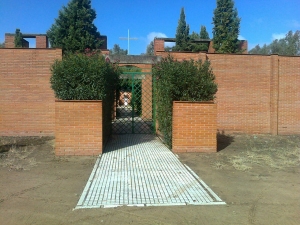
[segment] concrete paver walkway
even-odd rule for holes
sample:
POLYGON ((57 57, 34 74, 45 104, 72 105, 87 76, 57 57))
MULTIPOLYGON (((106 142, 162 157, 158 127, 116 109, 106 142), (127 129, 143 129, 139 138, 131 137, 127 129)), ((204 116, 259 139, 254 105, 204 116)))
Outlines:
POLYGON ((225 204, 191 169, 181 163, 175 155, 166 147, 161 142, 158 138, 152 135, 143 135, 136 134, 132 135, 123 135, 113 136, 106 147, 106 152, 99 156, 92 172, 77 205, 75 209, 84 208, 104 208, 122 206, 154 206, 187 205, 202 205, 225 204))

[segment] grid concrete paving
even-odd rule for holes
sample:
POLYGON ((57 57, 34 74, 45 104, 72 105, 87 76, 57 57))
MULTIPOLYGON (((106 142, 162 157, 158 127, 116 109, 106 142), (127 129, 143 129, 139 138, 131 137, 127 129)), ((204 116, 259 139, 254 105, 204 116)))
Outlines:
POLYGON ((123 135, 113 136, 107 145, 104 152, 97 160, 93 170, 81 196, 75 209, 84 208, 104 208, 122 206, 160 206, 183 205, 202 205, 225 204, 189 167, 181 163, 177 157, 154 135, 127 134, 123 135))

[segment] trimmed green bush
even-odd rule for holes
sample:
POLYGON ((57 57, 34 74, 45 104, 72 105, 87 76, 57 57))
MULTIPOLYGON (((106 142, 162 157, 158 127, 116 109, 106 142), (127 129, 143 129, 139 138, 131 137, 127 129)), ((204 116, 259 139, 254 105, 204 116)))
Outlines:
POLYGON ((209 61, 202 62, 201 60, 197 61, 191 60, 185 60, 181 62, 173 59, 173 57, 169 56, 164 58, 158 63, 153 66, 153 78, 155 83, 154 88, 156 107, 156 117, 158 121, 159 127, 165 142, 171 149, 172 145, 172 107, 173 101, 212 101, 215 97, 217 90, 217 85, 214 81, 215 77, 210 66, 209 61))
POLYGON ((119 76, 120 72, 117 65, 105 60, 105 57, 100 54, 92 52, 92 53, 89 52, 85 54, 80 53, 65 55, 61 61, 57 60, 52 66, 51 69, 52 75, 50 79, 51 87, 54 91, 56 98, 64 100, 104 100, 109 93, 114 91, 119 82, 119 76))

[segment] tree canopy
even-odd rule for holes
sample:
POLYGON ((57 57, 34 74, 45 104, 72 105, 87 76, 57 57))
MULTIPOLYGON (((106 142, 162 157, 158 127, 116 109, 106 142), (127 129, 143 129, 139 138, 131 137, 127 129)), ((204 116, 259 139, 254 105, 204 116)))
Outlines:
POLYGON ((181 11, 176 32, 176 36, 175 38, 176 44, 171 50, 166 48, 166 51, 172 50, 173 51, 194 51, 192 52, 207 51, 208 49, 208 45, 206 44, 201 43, 197 42, 196 41, 200 39, 209 39, 209 36, 205 26, 201 26, 200 34, 193 31, 192 34, 189 34, 189 30, 190 30, 189 26, 186 22, 184 8, 182 8, 181 11))
POLYGON ((120 47, 118 44, 114 44, 113 49, 112 49, 109 51, 111 55, 127 55, 128 53, 128 51, 121 48, 120 47))
POLYGON ((84 52, 85 49, 97 49, 101 46, 102 42, 100 39, 100 34, 97 29, 93 22, 96 17, 96 13, 94 9, 91 8, 91 0, 70 0, 67 6, 63 6, 61 10, 59 11, 59 15, 55 22, 47 32, 51 47, 55 47, 62 48, 63 52, 84 52))
POLYGON ((293 31, 289 31, 284 38, 275 40, 270 44, 269 45, 265 44, 261 47, 257 45, 252 49, 249 52, 249 54, 269 54, 290 55, 300 55, 300 30, 298 30, 293 33, 293 31))
POLYGON ((208 49, 208 44, 200 43, 193 42, 193 40, 204 39, 209 39, 209 35, 207 31, 205 26, 201 26, 200 33, 200 34, 193 32, 189 37, 189 50, 195 52, 203 51, 207 51, 208 49))
POLYGON ((185 16, 184 8, 182 8, 181 11, 180 16, 177 27, 175 39, 176 39, 176 44, 173 49, 175 51, 188 51, 189 49, 189 25, 186 23, 185 16))
POLYGON ((23 39, 22 36, 22 32, 21 34, 20 29, 16 29, 14 39, 14 44, 16 48, 22 48, 23 45, 22 40, 23 39))
POLYGON ((152 41, 148 44, 150 45, 147 45, 146 54, 147 55, 154 55, 154 41, 152 41))
POLYGON ((240 29, 240 24, 241 18, 238 17, 238 12, 236 8, 234 8, 234 0, 217 0, 217 6, 214 11, 213 24, 214 24, 213 31, 213 37, 214 47, 217 53, 235 53, 239 52, 239 44, 238 37, 240 29))

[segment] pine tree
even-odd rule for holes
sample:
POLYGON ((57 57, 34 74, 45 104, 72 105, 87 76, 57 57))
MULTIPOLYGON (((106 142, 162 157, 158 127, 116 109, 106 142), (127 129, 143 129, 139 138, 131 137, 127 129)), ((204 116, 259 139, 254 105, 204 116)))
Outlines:
POLYGON ((94 9, 91 8, 91 0, 71 0, 65 8, 65 6, 59 11, 59 15, 55 22, 47 32, 51 46, 51 47, 55 47, 62 48, 64 52, 84 52, 85 49, 88 48, 92 50, 100 47, 102 42, 100 39, 100 34, 97 29, 93 22, 96 17, 96 13, 94 9))
POLYGON ((154 55, 154 43, 152 40, 149 44, 148 46, 147 44, 146 55, 154 55))
POLYGON ((217 0, 217 6, 214 11, 213 24, 214 24, 213 31, 213 37, 214 47, 217 53, 235 53, 239 52, 239 44, 238 37, 240 29, 240 23, 241 19, 238 16, 238 12, 236 8, 234 8, 234 0, 217 0))
POLYGON ((207 51, 208 49, 208 44, 202 43, 193 42, 193 40, 204 39, 209 39, 209 35, 207 31, 205 26, 201 26, 200 33, 201 34, 194 32, 188 37, 190 37, 189 46, 189 50, 193 52, 207 51))
POLYGON ((127 50, 122 49, 118 44, 114 44, 113 49, 112 49, 108 52, 110 52, 110 55, 127 55, 128 51, 127 53, 127 50))
POLYGON ((249 52, 249 54, 263 54, 267 55, 269 54, 290 55, 300 55, 300 30, 298 30, 293 33, 293 31, 289 31, 284 38, 273 40, 273 41, 270 45, 264 44, 262 48, 261 46, 257 45, 252 49, 249 52))
POLYGON ((21 48, 23 47, 22 42, 23 38, 22 37, 22 32, 21 34, 20 29, 16 29, 15 33, 14 42, 16 48, 21 48))
POLYGON ((207 31, 205 26, 201 26, 200 33, 200 39, 209 39, 209 35, 207 31))
POLYGON ((189 25, 187 25, 185 18, 184 8, 181 9, 180 17, 177 28, 176 35, 175 40, 176 38, 176 44, 174 48, 175 51, 185 51, 189 50, 189 25))

